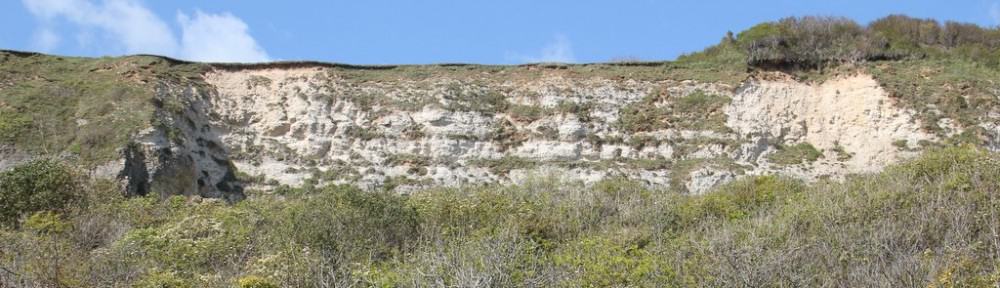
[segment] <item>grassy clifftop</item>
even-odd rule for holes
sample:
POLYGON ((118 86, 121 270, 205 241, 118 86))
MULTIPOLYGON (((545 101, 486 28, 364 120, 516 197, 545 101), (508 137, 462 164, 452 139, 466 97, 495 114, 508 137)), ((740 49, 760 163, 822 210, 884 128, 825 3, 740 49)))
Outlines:
POLYGON ((894 14, 863 25, 845 18, 827 17, 786 18, 778 21, 762 23, 736 34, 730 33, 718 44, 703 51, 682 56, 675 62, 709 66, 721 70, 769 71, 775 70, 793 74, 802 80, 823 81, 832 75, 862 72, 873 74, 882 86, 906 107, 918 112, 928 130, 941 132, 937 124, 940 118, 950 118, 965 126, 973 126, 983 121, 987 113, 997 108, 997 96, 1000 84, 1000 29, 981 27, 973 24, 913 18, 894 14))
POLYGON ((131 136, 140 130, 150 126, 154 109, 153 100, 157 86, 166 82, 193 81, 199 78, 198 65, 175 65, 162 58, 150 56, 133 56, 117 58, 77 58, 6 52, 0 52, 0 136, 0 145, 12 145, 19 149, 36 154, 51 155, 66 153, 76 156, 85 163, 102 163, 116 157, 116 150, 124 146, 131 136))

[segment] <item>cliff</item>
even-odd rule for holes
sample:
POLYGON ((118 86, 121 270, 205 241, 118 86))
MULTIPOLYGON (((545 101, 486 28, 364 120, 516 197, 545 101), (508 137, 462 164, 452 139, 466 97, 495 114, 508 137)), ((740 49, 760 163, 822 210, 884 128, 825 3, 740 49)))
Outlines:
MULTIPOLYGON (((792 72, 754 70, 734 73, 671 63, 501 66, 449 65, 364 67, 307 62, 246 65, 189 63, 154 56, 90 59, 3 52, 0 109, 12 136, 4 146, 4 165, 44 155, 59 155, 88 168, 95 177, 118 177, 126 194, 198 195, 239 201, 245 188, 268 190, 281 186, 351 184, 367 189, 388 189, 404 193, 424 187, 517 183, 536 176, 591 183, 610 178, 638 179, 648 185, 698 193, 745 175, 782 174, 809 180, 837 178, 854 173, 873 172, 954 137, 972 126, 979 143, 995 143, 995 112, 978 116, 976 125, 962 125, 941 111, 917 111, 913 104, 893 94, 875 76, 886 67, 857 67, 826 72, 823 79, 803 80, 792 72), (935 123, 925 123, 927 113, 937 115, 935 123)), ((900 60, 890 65, 912 65, 900 60)))

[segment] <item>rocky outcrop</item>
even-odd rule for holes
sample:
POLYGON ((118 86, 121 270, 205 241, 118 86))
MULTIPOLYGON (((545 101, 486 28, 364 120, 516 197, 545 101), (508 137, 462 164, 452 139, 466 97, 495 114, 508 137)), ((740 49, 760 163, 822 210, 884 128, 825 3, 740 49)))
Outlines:
POLYGON ((165 84, 158 89, 154 104, 156 108, 151 127, 134 136, 132 142, 122 149, 122 160, 109 164, 112 170, 119 170, 117 177, 122 180, 123 192, 129 196, 143 196, 153 192, 162 196, 177 195, 195 195, 204 197, 225 199, 230 202, 238 201, 244 198, 243 185, 236 177, 236 171, 229 159, 227 150, 206 117, 212 113, 204 104, 204 100, 213 92, 196 86, 177 86, 165 84))

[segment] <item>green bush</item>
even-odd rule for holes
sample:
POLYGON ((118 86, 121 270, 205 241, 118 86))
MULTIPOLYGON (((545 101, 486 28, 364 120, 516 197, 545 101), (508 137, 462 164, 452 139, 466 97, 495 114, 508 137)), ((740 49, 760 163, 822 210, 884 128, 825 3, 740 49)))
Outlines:
POLYGON ((186 288, 195 287, 189 283, 189 282, 173 273, 159 271, 155 271, 148 274, 143 278, 136 282, 132 287, 141 288, 186 288))
POLYGON ((257 276, 251 275, 249 276, 245 276, 239 279, 237 282, 239 288, 277 288, 281 287, 267 279, 257 276))
POLYGON ((724 221, 730 221, 742 219, 752 216, 755 211, 768 208, 770 204, 780 199, 785 199, 802 191, 804 187, 799 181, 773 176, 761 176, 739 180, 723 185, 711 193, 698 197, 685 198, 672 208, 668 213, 674 225, 670 229, 681 229, 707 220, 718 219, 724 221))
POLYGON ((664 105, 662 99, 667 97, 666 92, 661 89, 657 89, 639 101, 634 103, 630 103, 619 110, 619 116, 618 120, 615 124, 618 128, 631 133, 648 132, 669 128, 671 123, 669 121, 671 111, 668 106, 664 105))
POLYGON ((511 171, 517 169, 527 169, 539 165, 538 161, 530 159, 514 156, 504 156, 503 158, 492 160, 494 159, 480 159, 474 160, 469 164, 487 168, 494 174, 499 175, 506 175, 511 171))
POLYGON ((486 88, 471 86, 472 85, 465 86, 455 83, 447 86, 443 98, 448 101, 447 109, 453 111, 472 111, 484 113, 498 113, 506 111, 511 103, 506 100, 506 91, 491 90, 486 88))
POLYGON ((735 39, 738 43, 747 44, 769 38, 775 37, 779 37, 787 33, 784 30, 782 26, 776 23, 770 22, 766 22, 755 25, 748 29, 737 34, 735 39))
POLYGON ((728 97, 707 93, 701 90, 697 90, 688 94, 673 100, 669 120, 674 126, 685 129, 694 130, 710 130, 722 132, 728 132, 728 128, 725 125, 726 117, 723 112, 723 108, 731 101, 728 97))
POLYGON ((67 223, 60 214, 50 211, 40 211, 42 212, 37 212, 28 217, 23 226, 28 229, 39 233, 54 234, 59 234, 71 229, 71 223, 67 223))
POLYGON ((523 105, 509 104, 506 113, 513 119, 518 121, 527 122, 533 122, 538 120, 548 115, 548 111, 544 108, 539 106, 533 105, 523 105))
POLYGON ((568 280, 561 284, 567 287, 645 287, 658 286, 665 282, 672 277, 676 277, 667 265, 650 250, 637 244, 625 243, 620 243, 621 239, 610 239, 599 237, 581 239, 568 244, 555 253, 552 260, 554 265, 563 266, 571 275, 568 280))
POLYGON ((68 207, 78 197, 77 192, 78 183, 69 167, 55 160, 41 159, 19 165, 8 171, 0 172, 0 224, 9 226, 15 224, 21 216, 39 211, 52 210, 58 211, 68 207))
POLYGON ((913 18, 901 15, 891 15, 874 21, 865 26, 860 25, 849 19, 836 17, 819 17, 813 16, 784 18, 777 21, 758 24, 738 34, 735 38, 726 36, 721 43, 700 52, 678 58, 681 63, 696 61, 711 63, 724 67, 738 67, 730 61, 722 61, 722 59, 744 59, 751 68, 822 68, 839 64, 872 61, 911 59, 919 59, 927 57, 964 59, 978 62, 994 68, 1000 65, 1000 29, 980 27, 974 24, 951 22, 940 23, 934 20, 913 18))
POLYGON ((772 162, 779 165, 790 165, 814 162, 823 156, 822 152, 817 149, 809 143, 801 143, 791 146, 779 146, 777 151, 767 157, 772 162))
POLYGON ((557 105, 555 109, 560 113, 569 114, 574 114, 579 117, 581 121, 585 122, 589 122, 591 119, 591 113, 594 108, 595 103, 589 102, 584 102, 582 103, 570 100, 561 100, 557 105))
POLYGON ((619 120, 614 124, 621 129, 631 133, 648 132, 671 128, 676 128, 694 130, 705 130, 726 131, 725 116, 722 112, 722 108, 731 100, 727 97, 711 94, 698 90, 679 97, 670 97, 661 88, 654 91, 639 101, 625 106, 619 111, 619 120))
POLYGON ((307 200, 289 206, 282 217, 276 220, 286 224, 287 231, 298 243, 348 259, 359 256, 380 258, 389 257, 406 249, 416 235, 416 230, 419 224, 416 211, 407 205, 401 196, 387 193, 366 192, 353 187, 343 186, 330 186, 307 196, 307 200))

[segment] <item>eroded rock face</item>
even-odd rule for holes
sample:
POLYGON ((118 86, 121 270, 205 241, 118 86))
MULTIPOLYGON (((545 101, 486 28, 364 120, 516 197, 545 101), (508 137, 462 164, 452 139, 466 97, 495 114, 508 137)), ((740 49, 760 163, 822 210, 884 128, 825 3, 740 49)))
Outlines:
POLYGON ((216 128, 210 125, 206 115, 211 115, 211 111, 207 110, 203 100, 212 92, 199 89, 193 86, 172 87, 165 85, 157 91, 154 105, 156 109, 152 126, 133 137, 132 143, 122 149, 122 157, 120 161, 110 163, 100 170, 120 171, 117 176, 121 180, 125 196, 143 196, 154 193, 163 197, 173 195, 195 195, 203 197, 224 199, 230 202, 238 201, 244 198, 243 185, 236 177, 236 171, 231 163, 224 143, 218 138, 216 128))
POLYGON ((737 176, 732 171, 721 169, 715 169, 712 167, 705 167, 691 172, 688 176, 690 179, 686 185, 687 191, 693 194, 701 194, 706 192, 718 185, 731 181, 737 176))
MULTIPOLYGON (((625 176, 645 180, 651 184, 670 185, 667 177, 645 177, 651 170, 614 164, 633 159, 673 160, 673 148, 667 141, 682 141, 701 135, 678 130, 658 131, 648 136, 665 143, 638 146, 625 143, 632 135, 615 127, 620 107, 639 101, 655 89, 664 88, 679 96, 697 90, 726 95, 731 88, 726 86, 674 81, 646 82, 630 80, 571 79, 555 76, 536 79, 485 81, 442 79, 360 84, 338 78, 337 73, 323 69, 218 72, 207 75, 206 80, 217 88, 219 93, 211 102, 215 113, 220 116, 212 126, 229 127, 221 139, 238 155, 235 162, 240 170, 252 175, 263 175, 281 184, 298 185, 317 174, 326 174, 329 183, 354 183, 366 187, 378 187, 391 180, 401 180, 410 186, 510 182, 541 171, 587 182, 597 181, 607 176, 625 176), (503 102, 520 107, 494 110, 465 107, 481 103, 460 101, 462 96, 499 91, 503 102), (560 105, 590 106, 585 115, 558 110, 560 105), (496 169, 512 158, 523 160, 516 166, 496 169), (395 161, 401 156, 421 158, 417 163, 395 161), (522 108, 541 110, 522 115, 513 110, 522 108)), ((723 151, 708 151, 703 157, 720 157, 723 151)), ((666 174, 666 167, 657 167, 658 174, 666 174)))
POLYGON ((824 152, 824 157, 811 165, 789 169, 770 166, 762 155, 768 152, 767 146, 756 144, 747 144, 745 161, 756 163, 771 170, 779 170, 808 177, 878 171, 887 165, 913 156, 921 141, 937 141, 935 136, 923 131, 911 111, 899 108, 870 75, 852 75, 838 77, 819 84, 808 85, 788 79, 775 79, 769 80, 751 79, 738 89, 727 109, 727 126, 751 143, 770 143, 786 145, 808 143, 824 152))
MULTIPOLYGON (((912 113, 896 106, 870 75, 843 76, 814 86, 789 79, 749 80, 739 87, 689 81, 643 81, 622 79, 578 78, 549 75, 527 79, 484 76, 477 79, 428 78, 420 80, 401 79, 365 82, 344 78, 337 70, 325 68, 294 68, 211 72, 204 77, 216 93, 201 93, 193 108, 211 117, 190 116, 197 126, 211 129, 186 131, 185 137, 208 137, 226 155, 241 172, 266 179, 257 184, 264 188, 276 184, 300 185, 311 179, 320 184, 349 183, 368 188, 390 186, 402 192, 425 186, 517 182, 541 173, 591 183, 609 177, 626 177, 697 193, 744 175, 780 172, 807 179, 879 170, 885 165, 910 156, 920 141, 935 141, 932 135, 922 132, 912 113), (625 106, 638 104, 654 92, 666 96, 645 104, 670 108, 677 100, 696 92, 731 98, 724 108, 724 126, 702 130, 673 126, 653 131, 630 131, 618 123, 625 106), (768 156, 786 146, 807 142, 823 153, 819 160, 792 165, 771 163, 768 156)), ((205 146, 181 146, 180 154, 205 152, 205 146)), ((210 182, 227 178, 225 172, 209 169, 210 182)))

